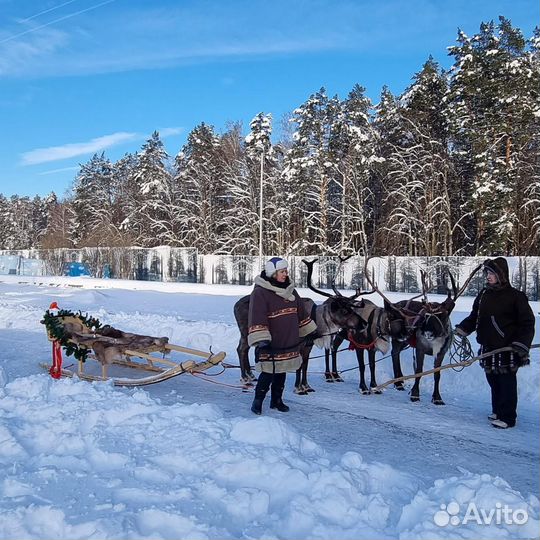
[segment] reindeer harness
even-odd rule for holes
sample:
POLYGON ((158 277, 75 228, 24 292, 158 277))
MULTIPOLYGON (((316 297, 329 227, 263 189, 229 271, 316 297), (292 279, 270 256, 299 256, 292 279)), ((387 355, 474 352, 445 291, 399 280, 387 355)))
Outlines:
MULTIPOLYGON (((353 330, 349 330, 347 333, 347 339, 350 343, 349 350, 360 349, 373 350, 378 339, 388 341, 387 335, 389 329, 384 330, 382 326, 382 321, 385 313, 383 309, 379 308, 374 304, 364 304, 362 309, 368 311, 367 318, 364 317, 365 313, 361 315, 362 320, 366 320, 366 325, 362 332, 365 335, 366 339, 370 336, 374 336, 373 341, 366 343, 360 343, 355 340, 353 330)), ((388 326, 388 321, 386 318, 386 322, 388 326)))
POLYGON ((400 311, 405 322, 405 327, 407 330, 407 336, 404 340, 408 341, 412 348, 416 346, 416 338, 415 333, 422 324, 431 318, 435 318, 443 330, 444 326, 439 316, 444 312, 440 308, 440 304, 436 303, 422 302, 422 308, 416 313, 410 308, 411 298, 400 311))

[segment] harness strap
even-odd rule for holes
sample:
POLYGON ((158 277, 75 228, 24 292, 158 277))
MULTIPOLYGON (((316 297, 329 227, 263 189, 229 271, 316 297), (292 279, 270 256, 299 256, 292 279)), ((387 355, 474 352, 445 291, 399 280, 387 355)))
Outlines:
POLYGON ((377 338, 375 338, 372 342, 367 344, 363 344, 359 343, 354 339, 352 330, 349 330, 347 336, 347 340, 348 340, 350 344, 349 346, 349 350, 354 350, 358 349, 363 350, 363 349, 370 350, 374 348, 377 340, 377 338))
POLYGON ((416 329, 416 326, 422 317, 424 317, 424 316, 426 312, 426 308, 422 308, 415 317, 412 322, 412 328, 416 329))

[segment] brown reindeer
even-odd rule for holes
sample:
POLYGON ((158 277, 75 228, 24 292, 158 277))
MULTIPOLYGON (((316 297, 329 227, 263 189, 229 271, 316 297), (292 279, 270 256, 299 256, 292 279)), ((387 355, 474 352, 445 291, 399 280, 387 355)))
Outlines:
MULTIPOLYGON (((427 293, 429 289, 427 274, 422 271, 423 299, 418 302, 415 298, 394 303, 390 302, 381 292, 366 272, 366 278, 373 288, 384 300, 385 309, 389 315, 391 324, 394 320, 394 326, 402 328, 400 334, 392 337, 392 359, 394 378, 403 377, 400 362, 400 353, 408 346, 414 347, 416 358, 414 366, 415 374, 422 373, 425 355, 434 356, 434 368, 440 367, 452 341, 452 328, 450 316, 457 299, 465 290, 469 282, 481 266, 479 266, 471 274, 459 291, 452 274, 448 272, 452 288, 443 302, 427 302, 427 293)), ((435 371, 434 376, 434 388, 432 396, 432 403, 439 405, 444 405, 439 389, 440 371, 435 371)), ((415 402, 420 400, 420 393, 419 388, 421 376, 417 376, 411 391, 411 401, 415 402)), ((404 390, 402 382, 398 382, 394 385, 399 390, 404 390)))
POLYGON ((337 353, 339 348, 345 340, 350 342, 349 348, 355 350, 359 371, 359 391, 363 394, 375 393, 380 394, 381 390, 374 390, 377 386, 375 371, 375 360, 376 352, 380 350, 384 355, 390 348, 390 321, 386 311, 368 300, 364 299, 357 303, 356 311, 367 323, 364 328, 354 334, 342 330, 333 339, 330 351, 325 348, 325 375, 327 382, 343 382, 337 368, 337 353), (364 351, 367 351, 370 374, 370 383, 368 388, 365 377, 364 351), (330 370, 329 360, 330 354, 332 359, 332 366, 330 370))
MULTIPOLYGON (((359 389, 361 393, 366 394, 370 393, 365 381, 364 350, 367 350, 371 377, 370 382, 370 388, 377 387, 375 372, 375 354, 377 350, 386 353, 389 347, 389 321, 385 311, 367 299, 353 302, 353 310, 360 316, 361 324, 357 329, 341 329, 337 332, 328 332, 327 339, 314 341, 316 345, 325 349, 325 378, 328 383, 343 382, 337 368, 337 352, 343 341, 348 340, 356 353, 360 376, 359 389), (330 370, 330 355, 332 359, 332 366, 330 370)), ((312 270, 308 263, 304 261, 308 266, 308 287, 315 292, 327 297, 342 296, 333 284, 334 296, 315 288, 311 282, 311 276, 312 270)), ((376 291, 357 291, 350 299, 354 300, 361 295, 371 294, 376 291)), ((340 257, 340 266, 350 257, 340 257)))

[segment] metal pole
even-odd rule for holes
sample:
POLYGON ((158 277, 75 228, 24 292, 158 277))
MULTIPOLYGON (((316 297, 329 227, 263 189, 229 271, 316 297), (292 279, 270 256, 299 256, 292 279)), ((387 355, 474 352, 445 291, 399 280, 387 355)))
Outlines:
POLYGON ((264 164, 264 147, 261 154, 260 174, 259 213, 259 270, 261 270, 263 265, 263 186, 264 164))

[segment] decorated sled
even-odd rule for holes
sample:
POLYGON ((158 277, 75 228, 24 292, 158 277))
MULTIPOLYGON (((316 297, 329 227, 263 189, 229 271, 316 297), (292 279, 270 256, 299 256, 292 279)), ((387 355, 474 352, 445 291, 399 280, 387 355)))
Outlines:
POLYGON ((169 343, 167 337, 154 337, 124 332, 108 325, 101 325, 98 319, 66 310, 59 310, 55 301, 45 313, 42 323, 46 326, 48 338, 52 342, 53 360, 52 366, 45 364, 40 365, 48 370, 53 378, 78 376, 82 380, 97 381, 112 380, 115 386, 141 386, 161 382, 184 373, 201 372, 219 364, 226 356, 224 352, 215 353, 197 350, 169 343), (111 366, 136 370, 147 373, 147 375, 129 377, 110 375, 111 366), (77 363, 76 371, 62 366, 62 348, 68 356, 73 355, 77 363), (180 362, 176 362, 167 357, 171 352, 175 352, 204 359, 203 361, 190 359, 180 362), (85 369, 87 358, 96 361, 101 367, 97 374, 85 369))

